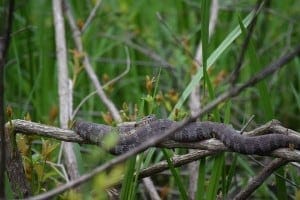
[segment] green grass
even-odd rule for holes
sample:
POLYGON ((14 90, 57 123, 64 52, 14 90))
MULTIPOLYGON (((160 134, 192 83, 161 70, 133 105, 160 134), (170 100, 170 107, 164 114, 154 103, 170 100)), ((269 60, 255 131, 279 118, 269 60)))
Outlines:
MULTIPOLYGON (((220 7, 217 25, 213 36, 208 40, 208 19, 210 0, 196 1, 165 0, 163 4, 158 1, 113 1, 103 1, 95 18, 82 36, 85 52, 89 55, 94 69, 102 83, 114 78, 126 69, 126 53, 123 48, 128 46, 131 65, 129 73, 120 80, 105 89, 108 96, 125 115, 133 120, 135 115, 139 117, 146 114, 153 113, 161 117, 173 116, 179 110, 181 117, 189 113, 186 101, 196 84, 201 82, 204 94, 201 100, 202 106, 226 90, 230 86, 226 80, 234 68, 246 35, 246 29, 253 17, 252 9, 256 1, 219 1, 220 7), (193 66, 193 55, 201 38, 203 43, 203 67, 195 72, 193 66), (171 69, 166 68, 129 43, 125 43, 126 39, 152 53, 153 52, 174 67, 171 69), (156 79, 149 92, 146 87, 146 76, 156 79), (157 13, 162 17, 161 21, 157 18, 157 13), (191 79, 191 72, 196 75, 191 79)), ((8 61, 5 71, 5 105, 13 108, 14 118, 23 118, 28 113, 33 121, 49 124, 58 125, 58 98, 54 34, 51 1, 34 1, 30 0, 25 3, 17 2, 8 61)), ((300 95, 300 61, 297 57, 286 68, 247 91, 216 108, 206 119, 232 124, 237 128, 242 127, 251 115, 255 115, 254 121, 249 128, 266 122, 273 118, 280 120, 286 126, 299 131, 300 95)), ((242 83, 267 64, 274 60, 299 42, 300 34, 299 18, 300 2, 292 0, 285 1, 271 1, 259 15, 255 29, 245 56, 238 83, 242 83)), ((239 187, 244 187, 250 179, 261 167, 246 157, 230 153, 200 160, 199 178, 197 195, 199 199, 215 199, 217 194, 229 194, 239 187)), ((42 145, 41 139, 34 137, 30 146, 34 150, 26 156, 31 160, 34 193, 52 189, 65 181, 60 174, 61 169, 42 165, 44 173, 40 176, 34 164, 43 162, 45 158, 41 155, 42 145)), ((125 174, 129 177, 122 190, 123 198, 140 199, 143 193, 133 175, 134 171, 164 159, 171 159, 170 150, 163 152, 158 149, 152 149, 145 155, 141 156, 141 160, 132 159, 126 163, 125 174)), ((293 198, 297 189, 283 180, 273 176, 255 192, 253 198, 283 199, 286 195, 293 198), (270 188, 276 178, 277 193, 270 188)), ((84 145, 76 148, 81 172, 85 173, 97 166, 113 158, 95 146, 84 145)), ((186 200, 188 179, 181 167, 177 169, 170 167, 172 173, 168 175, 156 175, 152 177, 155 185, 179 191, 179 197, 186 200)), ((82 107, 76 117, 104 124, 103 116, 107 110, 97 95, 93 95, 82 107)), ((74 88, 74 108, 86 96, 95 89, 83 69, 78 75, 74 88)), ((73 1, 71 7, 78 23, 85 21, 96 1, 73 1)), ((74 46, 70 30, 66 23, 67 31, 68 57, 69 69, 71 79, 76 68, 81 66, 72 52, 74 46)), ((95 185, 88 183, 83 190, 87 198, 92 196, 95 185)), ((50 155, 51 162, 58 161, 58 146, 50 155)), ((299 183, 299 177, 295 170, 287 176, 295 182, 299 183)), ((186 150, 176 150, 176 154, 184 154, 186 150)), ((59 141, 49 140, 55 145, 59 141)), ((170 199, 175 197, 168 193, 170 199)))

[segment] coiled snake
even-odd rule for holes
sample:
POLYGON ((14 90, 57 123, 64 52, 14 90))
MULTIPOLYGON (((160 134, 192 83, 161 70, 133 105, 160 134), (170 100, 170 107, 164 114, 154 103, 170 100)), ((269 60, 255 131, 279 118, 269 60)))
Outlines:
MULTIPOLYGON (((187 143, 192 142, 197 142, 208 139, 215 138, 221 141, 227 147, 233 151, 245 154, 251 154, 264 155, 278 148, 290 147, 296 149, 300 149, 300 141, 299 137, 276 133, 271 133, 266 135, 254 136, 253 137, 242 135, 240 133, 229 126, 222 123, 208 122, 193 122, 184 127, 167 138, 166 140, 170 140, 187 143)), ((139 122, 134 124, 124 124, 117 127, 113 127, 105 125, 101 125, 93 123, 81 121, 76 121, 72 129, 82 137, 87 140, 97 144, 102 145, 103 139, 107 134, 114 132, 118 133, 119 137, 118 143, 109 151, 114 154, 121 154, 137 146, 157 134, 162 134, 167 129, 175 125, 177 122, 167 119, 157 119, 155 116, 151 115, 144 118, 139 122)))

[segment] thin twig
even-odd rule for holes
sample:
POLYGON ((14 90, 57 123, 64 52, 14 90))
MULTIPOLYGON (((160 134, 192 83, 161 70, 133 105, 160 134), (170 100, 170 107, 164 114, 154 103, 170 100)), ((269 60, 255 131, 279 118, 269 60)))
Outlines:
POLYGON ((239 76, 242 64, 244 60, 245 54, 248 46, 250 42, 250 40, 254 30, 259 12, 261 9, 263 5, 262 0, 258 0, 254 9, 254 12, 255 14, 249 26, 249 30, 243 43, 241 49, 236 66, 231 75, 230 80, 231 84, 233 85, 236 83, 237 79, 239 76))
MULTIPOLYGON (((160 68, 168 70, 174 70, 174 68, 172 68, 168 65, 163 65, 165 64, 160 62, 154 61, 139 60, 130 61, 132 62, 132 65, 141 66, 145 67, 160 68)), ((127 61, 123 59, 116 58, 100 57, 93 59, 93 60, 100 63, 107 63, 115 65, 122 65, 126 64, 127 61)))
POLYGON ((84 24, 84 25, 81 32, 84 33, 87 28, 91 22, 94 18, 96 14, 96 13, 100 6, 102 2, 102 0, 98 0, 95 6, 91 12, 89 16, 84 24))
POLYGON ((284 159, 280 158, 281 159, 276 159, 274 160, 270 163, 261 171, 254 177, 250 181, 247 185, 247 187, 240 191, 234 198, 236 200, 243 200, 248 198, 264 181, 276 170, 282 166, 288 163, 288 161, 284 159))
POLYGON ((252 115, 250 118, 242 128, 240 132, 240 134, 243 134, 246 129, 254 118, 255 116, 256 115, 252 115))
POLYGON ((144 177, 146 178, 142 178, 144 179, 142 180, 148 193, 151 198, 151 200, 159 200, 161 199, 156 190, 154 185, 152 181, 149 177, 144 177))
POLYGON ((166 68, 174 70, 176 68, 168 62, 158 54, 149 48, 138 44, 133 42, 131 39, 131 38, 120 39, 120 37, 110 35, 104 34, 106 35, 100 35, 109 39, 120 41, 124 43, 130 47, 138 51, 146 56, 159 63, 163 66, 167 67, 166 68))
MULTIPOLYGON (((175 45, 184 51, 189 57, 193 59, 194 56, 193 55, 191 51, 184 46, 186 45, 182 45, 182 43, 179 38, 175 35, 171 28, 168 24, 164 19, 160 13, 161 12, 157 12, 156 14, 157 18, 159 21, 166 29, 171 35, 173 38, 175 42, 175 45)), ((196 59, 195 62, 197 62, 196 59)))
POLYGON ((83 53, 83 64, 85 69, 93 84, 97 91, 97 93, 104 104, 108 109, 112 115, 112 116, 116 122, 121 122, 121 117, 118 111, 118 110, 111 100, 107 97, 97 77, 90 62, 88 55, 84 52, 81 37, 81 33, 76 24, 73 16, 71 12, 67 1, 65 1, 65 4, 66 8, 65 8, 68 21, 73 34, 72 33, 73 37, 77 50, 82 53, 83 53))
MULTIPOLYGON (((117 122, 121 122, 122 120, 121 116, 115 105, 113 103, 106 95, 101 84, 96 75, 91 65, 89 58, 86 54, 84 54, 83 63, 84 67, 87 73, 95 87, 100 98, 112 115, 113 119, 117 122)), ((71 28, 73 32, 73 37, 75 41, 75 43, 79 52, 83 52, 83 47, 80 35, 82 35, 81 34, 79 30, 74 21, 74 17, 70 11, 69 7, 66 3, 66 9, 69 22, 71 28)), ((124 49, 126 50, 127 58, 127 66, 130 66, 130 59, 128 54, 128 49, 124 49)), ((100 2, 99 5, 100 7, 100 2)))
MULTIPOLYGON (((298 184, 289 179, 283 176, 276 172, 273 173, 273 174, 283 179, 292 186, 298 188, 296 189, 300 189, 300 185, 296 185, 298 184)), ((252 161, 256 163, 262 167, 266 167, 267 166, 258 160, 253 156, 248 155, 248 156, 252 161)), ((294 162, 289 163, 291 164, 294 162)))
POLYGON ((203 110, 199 112, 192 118, 196 118, 202 116, 207 113, 209 112, 222 102, 223 102, 232 97, 235 97, 245 89, 254 85, 281 68, 290 61, 296 56, 300 54, 300 45, 298 46, 297 46, 290 52, 281 57, 254 75, 245 83, 239 86, 232 87, 229 91, 225 92, 212 101, 202 109, 203 110))
MULTIPOLYGON (((118 81, 123 77, 130 71, 131 63, 131 62, 128 49, 129 48, 125 47, 126 59, 126 68, 124 72, 123 72, 119 75, 105 84, 104 83, 103 88, 108 87, 108 86, 113 84, 118 81)), ((74 111, 72 115, 72 119, 74 118, 82 105, 91 97, 97 93, 97 89, 89 94, 84 98, 83 98, 74 111)))

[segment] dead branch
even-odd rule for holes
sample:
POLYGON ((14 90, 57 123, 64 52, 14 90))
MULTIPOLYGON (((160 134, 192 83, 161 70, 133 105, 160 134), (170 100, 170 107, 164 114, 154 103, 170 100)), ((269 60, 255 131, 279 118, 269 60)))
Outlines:
POLYGON ((251 180, 248 184, 247 187, 240 191, 234 198, 234 200, 240 200, 247 199, 263 182, 275 171, 280 167, 288 163, 288 161, 284 159, 280 158, 282 159, 276 159, 274 160, 265 167, 264 167, 262 171, 261 171, 254 177, 251 180))
MULTIPOLYGON (((91 141, 82 138, 73 131, 50 126, 28 121, 16 119, 9 122, 5 126, 10 127, 12 123, 13 133, 19 133, 31 135, 37 135, 41 136, 54 138, 58 140, 63 141, 73 142, 85 144, 96 144, 91 141)), ((156 146, 173 149, 174 148, 182 148, 197 149, 215 151, 219 152, 224 151, 230 152, 231 150, 224 146, 224 144, 216 139, 208 139, 210 140, 199 141, 201 142, 186 143, 178 142, 171 140, 165 140, 159 143, 152 144, 152 146, 156 146)), ((276 122, 272 121, 260 127, 249 132, 244 132, 245 136, 246 135, 252 136, 266 134, 264 133, 275 131, 276 129, 276 133, 299 137, 300 133, 284 127, 276 122)), ((292 160, 300 162, 300 151, 294 150, 287 148, 284 148, 273 151, 270 155, 275 157, 284 158, 288 160, 292 160)))
MULTIPOLYGON (((60 120, 60 124, 62 128, 68 128, 68 122, 71 116, 72 110, 72 87, 68 77, 67 52, 65 32, 63 12, 62 9, 62 0, 53 0, 53 10, 55 34, 56 50, 56 54, 58 65, 58 89, 59 93, 60 115, 59 113, 60 120)), ((79 177, 78 165, 74 150, 72 143, 66 143, 62 143, 61 147, 63 151, 64 161, 67 168, 68 173, 71 179, 75 179, 79 177)))
POLYGON ((83 46, 81 38, 81 32, 78 28, 75 22, 75 20, 72 14, 67 1, 65 1, 66 7, 66 13, 69 24, 72 31, 72 35, 77 49, 83 56, 83 64, 86 71, 88 75, 95 87, 98 95, 104 104, 108 109, 116 122, 121 122, 122 120, 117 108, 116 107, 113 103, 106 95, 101 84, 96 75, 90 62, 90 60, 86 52, 84 52, 83 46))

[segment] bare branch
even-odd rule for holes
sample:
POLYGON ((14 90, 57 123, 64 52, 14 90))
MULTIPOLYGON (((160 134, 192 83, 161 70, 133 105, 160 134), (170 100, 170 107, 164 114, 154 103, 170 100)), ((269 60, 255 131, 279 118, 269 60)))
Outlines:
MULTIPOLYGON (((80 143, 95 144, 95 142, 91 141, 81 138, 78 134, 71 130, 68 130, 46 125, 28 121, 15 119, 5 125, 10 127, 10 123, 12 124, 14 133, 20 133, 30 135, 36 135, 54 138, 60 140, 73 142, 80 143)), ((230 151, 223 143, 216 139, 211 139, 198 142, 187 143, 172 141, 174 140, 166 140, 152 144, 153 147, 156 146, 167 148, 183 148, 202 149, 221 152, 222 151, 230 151)), ((269 132, 276 131, 276 133, 281 134, 287 135, 300 138, 300 133, 286 128, 278 124, 270 126, 271 122, 261 126, 264 128, 258 128, 252 131, 248 132, 244 132, 244 135, 251 136, 261 135, 269 132)), ((300 152, 296 150, 292 150, 288 148, 284 148, 282 149, 278 149, 272 152, 270 155, 277 157, 285 158, 289 160, 293 160, 300 161, 300 152)), ((106 125, 102 125, 106 127, 106 125)))
MULTIPOLYGON (((181 166, 200 159, 201 158, 213 155, 219 152, 217 151, 201 150, 197 150, 184 155, 178 156, 174 156, 171 160, 174 166, 177 167, 181 166)), ((161 161, 147 168, 143 169, 139 172, 139 178, 142 178, 154 175, 163 171, 169 169, 169 165, 168 165, 167 161, 161 161)))
MULTIPOLYGON (((105 84, 104 86, 103 84, 103 88, 107 87, 112 84, 116 82, 126 75, 129 72, 131 64, 130 66, 130 64, 131 62, 128 49, 129 48, 125 47, 126 57, 127 55, 126 64, 126 68, 124 72, 123 72, 119 75, 105 84)), ((74 118, 82 105, 91 97, 97 93, 97 90, 94 91, 89 94, 84 98, 83 98, 74 111, 72 115, 72 118, 74 118)))
POLYGON ((247 48, 250 42, 251 37, 254 30, 259 12, 259 10, 261 10, 263 4, 262 4, 261 0, 258 0, 254 9, 255 13, 255 15, 251 22, 249 26, 249 31, 248 31, 245 39, 241 47, 241 49, 236 66, 232 73, 231 77, 230 78, 231 84, 235 84, 239 75, 240 71, 244 58, 247 48))
POLYGON ((143 184, 144 184, 147 191, 151 198, 151 200, 159 200, 161 199, 158 194, 152 181, 149 177, 143 178, 143 184))
POLYGON ((160 64, 160 66, 164 66, 164 68, 172 70, 174 70, 175 67, 168 62, 158 54, 149 48, 146 47, 138 44, 132 41, 131 38, 121 39, 118 37, 110 35, 103 35, 103 37, 105 37, 109 39, 115 40, 123 42, 130 47, 138 51, 148 57, 160 64))
POLYGON ((270 163, 261 171, 254 177, 252 179, 248 184, 246 188, 245 188, 237 194, 234 198, 234 200, 240 200, 247 199, 263 182, 276 170, 282 166, 288 163, 288 161, 284 159, 280 158, 281 159, 276 159, 274 160, 270 163))
POLYGON ((98 0, 95 6, 91 12, 88 18, 84 24, 83 28, 82 29, 82 33, 85 32, 85 31, 91 22, 94 18, 96 14, 96 13, 100 6, 102 2, 102 0, 98 0))
POLYGON ((198 117, 202 116, 207 113, 211 111, 213 109, 219 104, 227 100, 232 97, 234 97, 241 93, 243 90, 256 84, 265 78, 281 68, 290 61, 296 56, 300 54, 300 45, 293 48, 293 50, 289 53, 288 53, 272 63, 254 75, 245 83, 239 86, 232 87, 229 91, 225 92, 212 101, 201 110, 192 117, 192 120, 194 120, 198 117))
MULTIPOLYGON (((62 0, 53 0, 53 6, 54 24, 55 30, 56 52, 56 57, 58 61, 58 89, 59 93, 60 115, 60 124, 62 128, 68 128, 68 122, 70 119, 72 111, 72 84, 68 77, 67 54, 67 49, 66 44, 65 33, 64 20, 62 10, 62 0)), ((62 143, 62 147, 67 168, 68 173, 71 179, 75 179, 79 176, 79 172, 77 166, 78 166, 75 154, 72 143, 62 143)))
POLYGON ((81 33, 76 24, 73 16, 71 12, 67 3, 66 1, 66 13, 69 24, 71 29, 73 33, 73 37, 76 47, 79 52, 83 53, 84 58, 83 59, 83 64, 86 71, 91 80, 95 87, 100 98, 105 105, 108 109, 116 122, 122 122, 121 117, 116 107, 113 103, 106 95, 101 84, 98 79, 97 76, 94 71, 90 62, 89 58, 86 53, 84 53, 81 37, 81 33))

